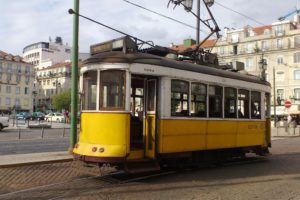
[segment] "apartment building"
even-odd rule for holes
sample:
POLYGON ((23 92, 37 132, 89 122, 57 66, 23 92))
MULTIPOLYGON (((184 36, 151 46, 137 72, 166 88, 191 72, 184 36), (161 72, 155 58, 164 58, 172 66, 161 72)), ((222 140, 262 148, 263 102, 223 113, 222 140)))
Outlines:
MULTIPOLYGON (((290 100, 293 105, 289 112, 293 112, 300 113, 300 86, 300 15, 296 14, 293 20, 275 22, 270 25, 255 27, 248 26, 238 29, 225 29, 223 36, 218 40, 209 40, 203 44, 202 48, 209 50, 213 53, 218 53, 219 64, 228 64, 237 61, 243 62, 247 73, 252 74, 257 76, 261 76, 262 60, 263 57, 266 69, 266 78, 271 84, 273 89, 272 94, 273 96, 275 91, 276 105, 282 105, 283 105, 286 100, 290 100), (276 82, 274 86, 274 77, 276 82), (273 70, 275 72, 275 76, 273 74, 273 70)), ((183 50, 188 47, 183 45, 176 45, 175 49, 183 50)), ((278 113, 288 112, 278 106, 278 113)), ((192 44, 190 47, 195 47, 192 44)))
POLYGON ((49 38, 49 42, 39 42, 26 46, 23 50, 23 55, 24 61, 28 62, 36 66, 36 69, 42 69, 53 65, 57 63, 65 62, 66 61, 70 61, 71 55, 71 48, 67 43, 63 45, 63 39, 60 37, 56 37, 54 41, 53 42, 51 38, 49 38))
POLYGON ((34 94, 32 90, 34 86, 34 80, 35 74, 33 65, 29 63, 24 62, 20 56, 15 56, 11 54, 7 53, 3 51, 0 51, 0 113, 10 113, 15 110, 16 111, 23 111, 32 112, 34 108, 34 94))
POLYGON ((46 68, 42 69, 38 69, 36 72, 37 86, 36 84, 37 98, 37 107, 42 110, 51 110, 52 108, 51 97, 54 95, 61 93, 61 92, 66 90, 70 90, 71 86, 71 63, 69 62, 65 62, 61 63, 58 63, 46 68))

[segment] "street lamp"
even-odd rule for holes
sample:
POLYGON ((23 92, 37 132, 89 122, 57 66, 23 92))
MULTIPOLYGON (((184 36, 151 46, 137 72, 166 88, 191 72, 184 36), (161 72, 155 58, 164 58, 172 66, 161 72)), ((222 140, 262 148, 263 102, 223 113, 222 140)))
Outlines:
POLYGON ((204 0, 204 3, 209 7, 210 7, 214 4, 214 0, 204 0))
POLYGON ((184 2, 183 0, 184 9, 188 12, 190 12, 192 10, 193 4, 193 0, 185 0, 184 2))

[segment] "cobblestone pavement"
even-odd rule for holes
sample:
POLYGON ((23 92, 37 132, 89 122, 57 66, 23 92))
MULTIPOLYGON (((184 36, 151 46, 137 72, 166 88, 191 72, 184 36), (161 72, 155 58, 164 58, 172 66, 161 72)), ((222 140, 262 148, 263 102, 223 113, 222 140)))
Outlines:
POLYGON ((226 200, 262 199, 285 200, 300 200, 300 137, 295 138, 282 139, 273 141, 272 156, 259 159, 254 162, 234 164, 195 170, 187 171, 157 178, 134 182, 113 187, 102 187, 103 180, 91 178, 100 173, 97 168, 83 168, 79 162, 71 162, 21 167, 0 169, 0 199, 106 199, 172 199, 215 200, 219 199, 226 200), (25 191, 5 195, 8 193, 20 190, 25 191), (59 185, 55 185, 55 183, 63 183, 59 185), (31 190, 32 187, 40 187, 31 190), (46 187, 41 187, 44 185, 49 185, 46 187))

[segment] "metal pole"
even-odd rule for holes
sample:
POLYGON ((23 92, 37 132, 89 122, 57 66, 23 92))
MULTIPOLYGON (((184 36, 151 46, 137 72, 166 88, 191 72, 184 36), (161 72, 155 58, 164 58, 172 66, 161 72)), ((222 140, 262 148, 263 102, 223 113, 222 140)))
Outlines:
POLYGON ((275 78, 275 68, 273 65, 273 99, 274 113, 274 127, 276 127, 276 120, 277 122, 276 113, 276 93, 275 80, 276 76, 275 78))
MULTIPOLYGON (((73 33, 72 54, 72 74, 71 80, 72 78, 71 97, 71 131, 70 144, 69 151, 73 151, 72 150, 75 145, 77 141, 77 106, 78 102, 77 98, 78 94, 78 85, 77 87, 78 79, 77 81, 78 75, 78 45, 79 25, 79 15, 75 14, 73 16, 73 33)), ((79 14, 79 0, 74 0, 74 11, 79 14)))
POLYGON ((200 43, 200 0, 198 0, 197 3, 197 10, 196 25, 196 30, 197 28, 196 33, 196 44, 199 45, 200 43))

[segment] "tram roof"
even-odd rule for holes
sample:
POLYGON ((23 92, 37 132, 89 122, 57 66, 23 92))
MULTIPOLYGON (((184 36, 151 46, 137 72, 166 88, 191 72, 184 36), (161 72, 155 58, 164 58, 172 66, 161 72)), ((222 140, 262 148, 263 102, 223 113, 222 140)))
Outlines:
POLYGON ((243 74, 236 72, 228 71, 209 66, 195 64, 183 61, 178 61, 167 58, 145 53, 124 53, 120 51, 112 51, 110 52, 106 52, 97 54, 92 56, 83 62, 83 65, 89 64, 104 63, 130 63, 128 64, 136 63, 154 65, 183 70, 222 77, 251 82, 262 84, 270 86, 269 82, 261 80, 259 77, 252 75, 247 74, 243 74))

